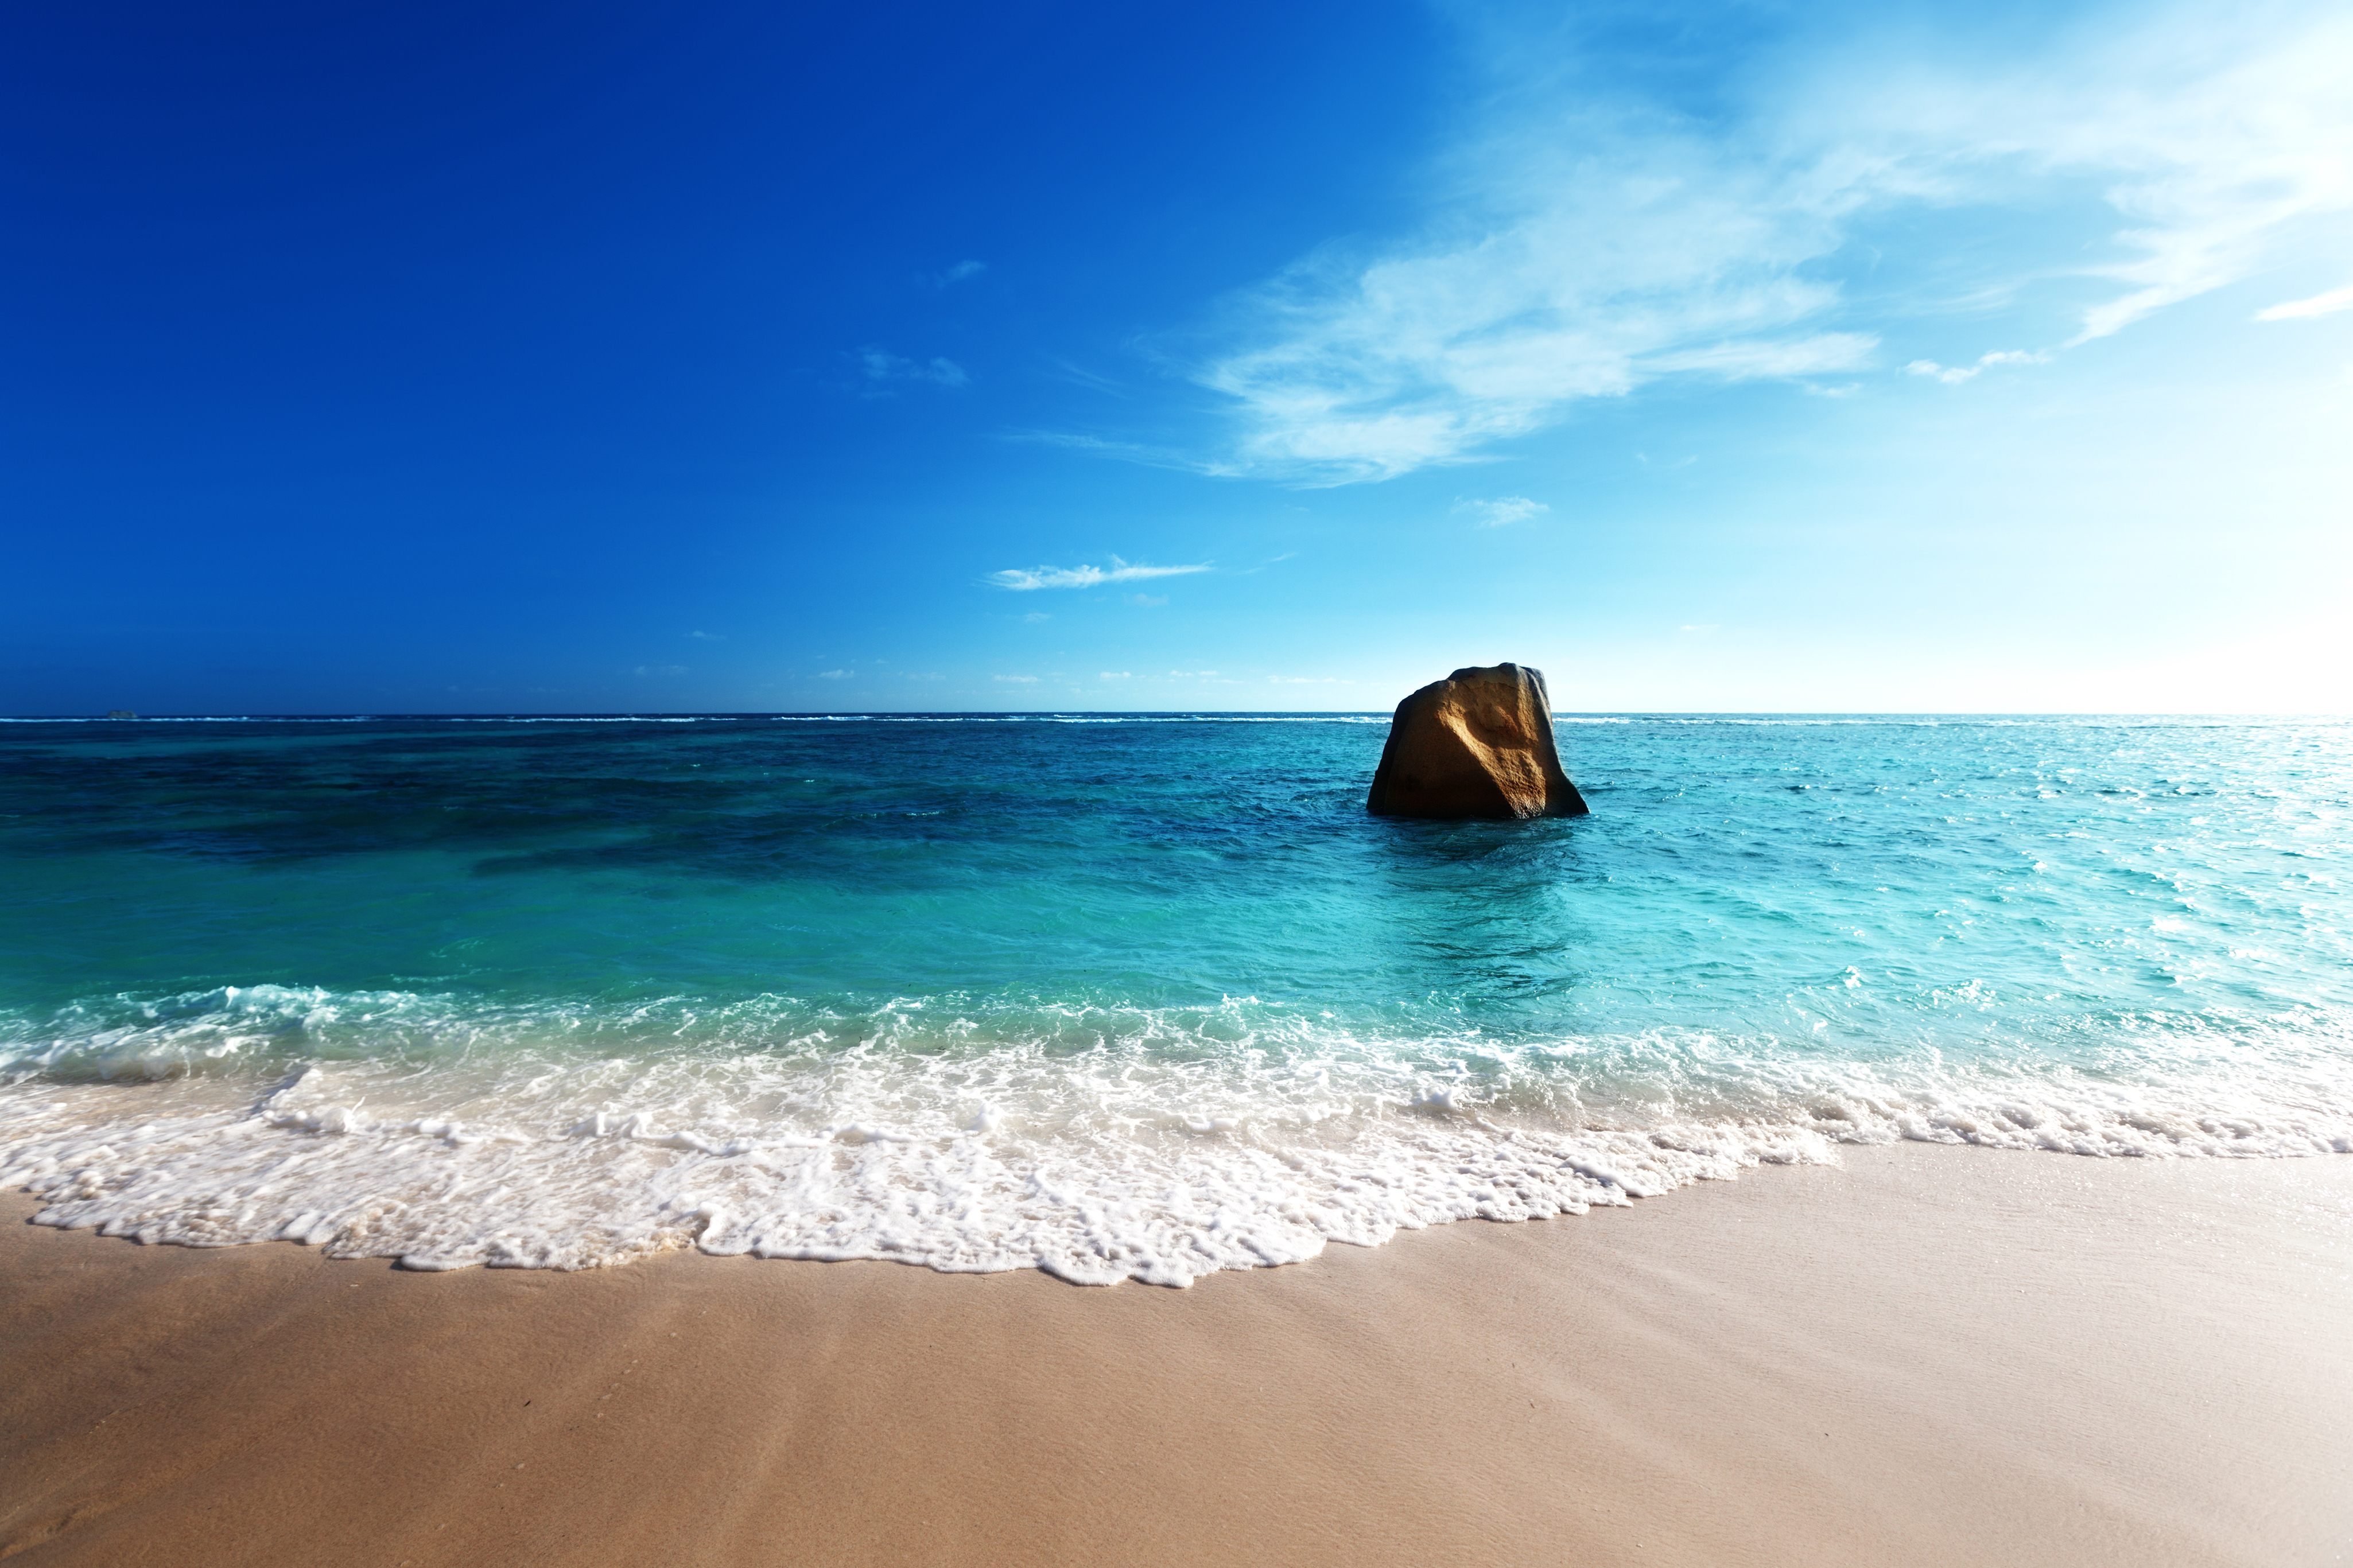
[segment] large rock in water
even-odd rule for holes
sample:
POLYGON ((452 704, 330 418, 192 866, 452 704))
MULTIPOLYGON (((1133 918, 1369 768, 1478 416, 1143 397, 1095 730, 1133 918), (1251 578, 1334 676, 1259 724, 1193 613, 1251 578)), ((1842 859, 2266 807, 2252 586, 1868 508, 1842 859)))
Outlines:
POLYGON ((1557 761, 1548 696, 1541 671, 1505 662, 1493 667, 1463 668, 1411 694, 1399 703, 1366 805, 1371 814, 1418 817, 1520 819, 1587 814, 1588 808, 1557 761))

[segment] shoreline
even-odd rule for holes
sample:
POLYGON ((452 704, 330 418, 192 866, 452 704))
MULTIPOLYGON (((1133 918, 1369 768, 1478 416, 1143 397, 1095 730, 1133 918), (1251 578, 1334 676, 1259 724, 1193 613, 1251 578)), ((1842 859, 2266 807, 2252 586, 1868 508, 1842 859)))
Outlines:
POLYGON ((666 1256, 608 1270, 411 1272, 276 1243, 195 1251, 33 1226, 28 1194, 0 1196, 0 1555, 33 1563, 2312 1563, 2353 1561, 2352 1447, 2353 1159, 2110 1161, 1914 1144, 1841 1150, 1842 1165, 1767 1167, 1620 1208, 1531 1224, 1452 1223, 1273 1269, 1215 1273, 1187 1290, 1073 1288, 1036 1272, 949 1276, 902 1265, 666 1256))

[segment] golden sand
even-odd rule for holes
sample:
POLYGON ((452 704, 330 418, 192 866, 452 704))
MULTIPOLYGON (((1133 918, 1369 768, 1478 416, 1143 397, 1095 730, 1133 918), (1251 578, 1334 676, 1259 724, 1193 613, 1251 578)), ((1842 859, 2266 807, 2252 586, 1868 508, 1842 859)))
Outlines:
POLYGON ((20 1194, 0 1217, 0 1557, 85 1565, 1054 1563, 1607 1564, 2313 1564, 2353 1561, 2353 1160, 2111 1162, 1918 1146, 1852 1152, 1842 1169, 1768 1170, 1620 1210, 1536 1225, 1457 1224, 1277 1270, 1218 1275, 1190 1290, 1073 1289, 1035 1273, 955 1278, 892 1265, 783 1263, 688 1255, 600 1272, 414 1274, 276 1245, 202 1253, 33 1227, 20 1194))

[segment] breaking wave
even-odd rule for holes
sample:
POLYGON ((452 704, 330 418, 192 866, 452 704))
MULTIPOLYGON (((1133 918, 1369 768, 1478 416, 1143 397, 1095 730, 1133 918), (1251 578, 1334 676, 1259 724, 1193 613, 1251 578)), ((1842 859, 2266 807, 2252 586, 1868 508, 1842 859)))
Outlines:
POLYGON ((1839 1058, 1807 1041, 1685 1028, 1587 1037, 1388 1037, 1248 997, 1192 1008, 1025 1005, 956 996, 893 999, 861 1010, 766 995, 714 1005, 684 996, 618 1006, 263 985, 80 1003, 46 1019, 12 1019, 0 1051, 0 1183, 37 1194, 40 1223, 199 1247, 283 1239, 421 1268, 596 1268, 672 1248, 791 1258, 897 1260, 956 1272, 1037 1267, 1072 1282, 1186 1285, 1211 1270, 1298 1262, 1334 1242, 1376 1246, 1401 1230, 1459 1219, 1527 1220, 1626 1203, 1766 1163, 1831 1162, 1838 1145, 1913 1140, 2106 1156, 2270 1156, 2353 1152, 2353 1028, 2329 1014, 2128 1030, 2092 1056, 1839 1058))

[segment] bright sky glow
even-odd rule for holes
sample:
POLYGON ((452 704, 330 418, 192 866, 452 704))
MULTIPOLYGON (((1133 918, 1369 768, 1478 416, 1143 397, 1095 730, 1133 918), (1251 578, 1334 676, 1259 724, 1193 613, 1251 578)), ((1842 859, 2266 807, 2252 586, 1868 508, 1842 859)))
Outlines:
POLYGON ((869 19, 716 3, 684 15, 266 6, 237 21, 52 7, 5 23, 0 195, 8 204, 5 489, 15 595, 0 637, 0 712, 1378 708, 1458 664, 1514 658, 1544 666, 1564 710, 2337 710, 2353 702, 2353 14, 2313 5, 1575 8, 1481 5, 899 11, 869 19))

